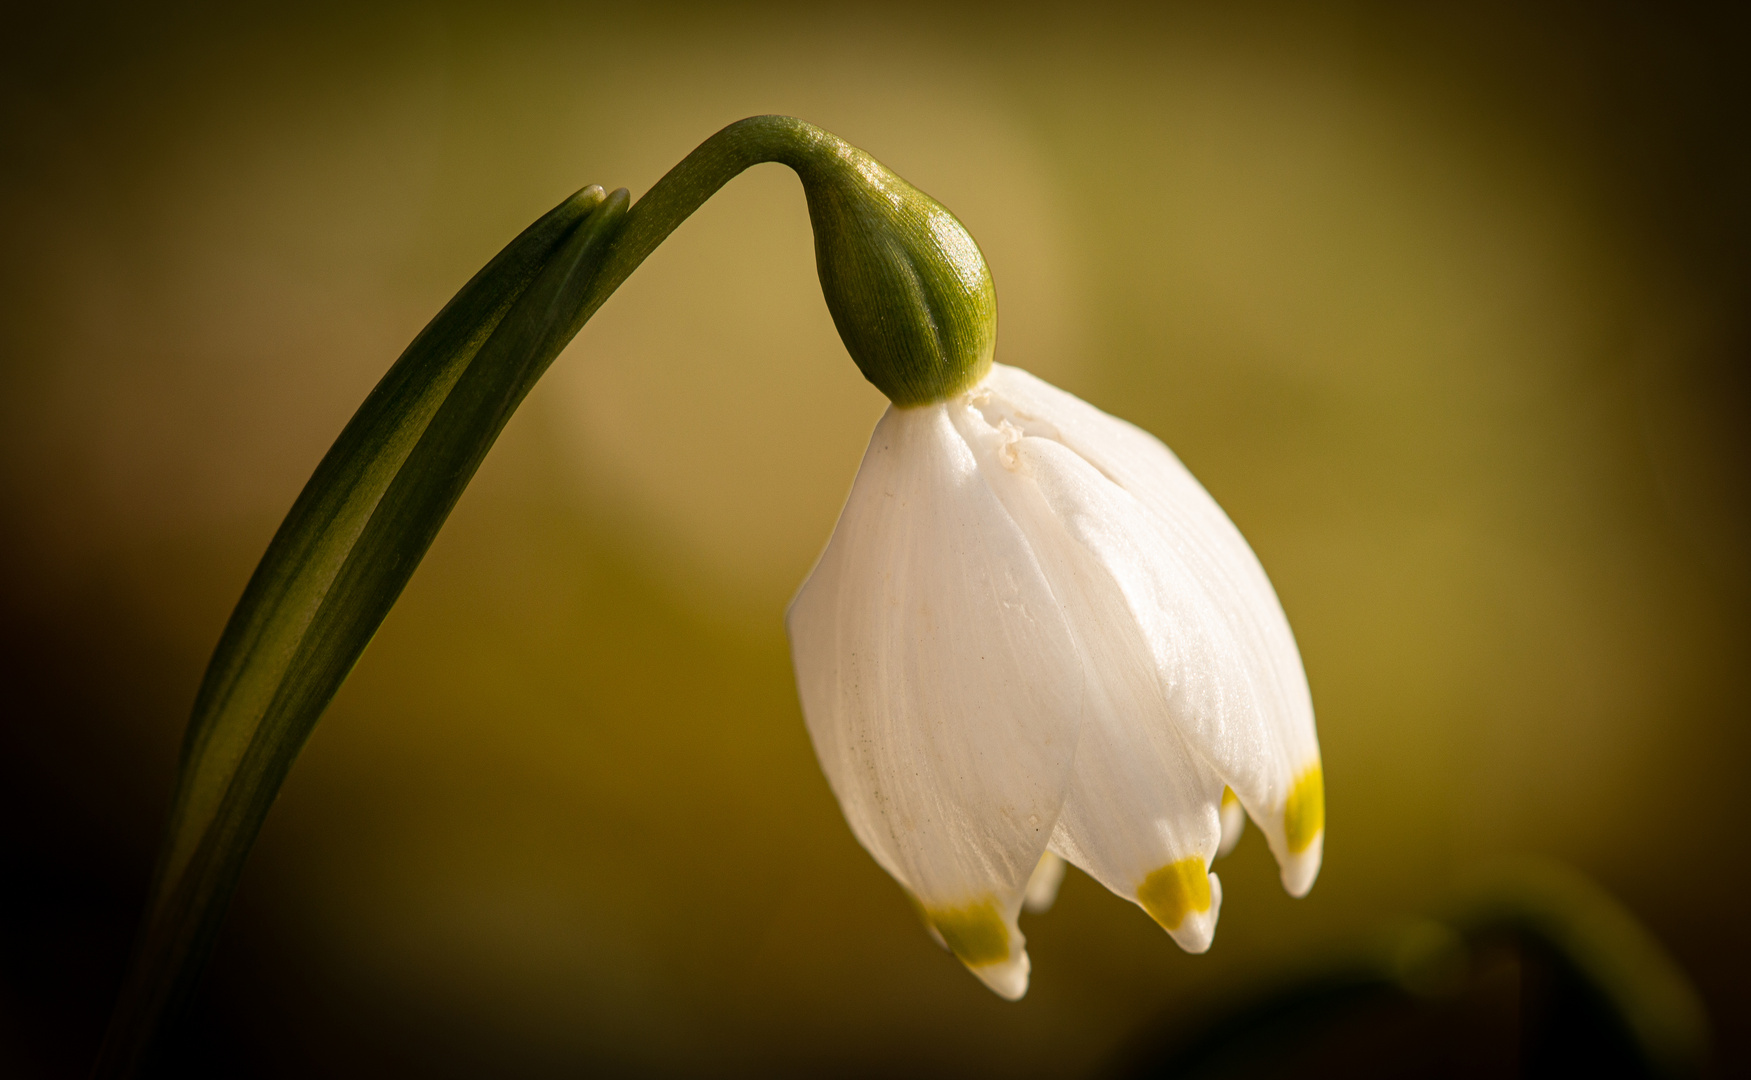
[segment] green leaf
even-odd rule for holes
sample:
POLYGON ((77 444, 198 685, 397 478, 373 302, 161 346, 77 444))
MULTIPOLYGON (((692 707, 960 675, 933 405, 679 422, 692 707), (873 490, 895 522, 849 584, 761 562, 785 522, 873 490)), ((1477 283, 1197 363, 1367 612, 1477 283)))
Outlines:
POLYGON ((402 590, 498 434, 537 379, 606 296, 591 286, 627 210, 627 192, 580 191, 529 227, 476 275, 418 336, 370 395, 322 461, 278 530, 226 627, 201 685, 182 749, 176 792, 136 954, 95 1070, 98 1077, 129 1076, 149 1057, 163 1020, 177 1015, 195 985, 249 851, 293 760, 402 590))

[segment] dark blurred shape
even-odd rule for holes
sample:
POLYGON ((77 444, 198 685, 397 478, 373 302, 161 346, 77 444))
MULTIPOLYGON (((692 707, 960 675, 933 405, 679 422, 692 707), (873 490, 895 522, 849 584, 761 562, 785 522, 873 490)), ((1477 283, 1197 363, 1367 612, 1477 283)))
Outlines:
POLYGON ((1115 1074, 1126 1077, 1221 1078, 1266 1077, 1587 1077, 1672 1080, 1707 1075, 1708 1033, 1700 999, 1674 961, 1626 909, 1582 875, 1554 864, 1525 863, 1491 874, 1448 921, 1414 921, 1396 929, 1359 956, 1221 1018, 1197 1034, 1152 1035, 1115 1074))

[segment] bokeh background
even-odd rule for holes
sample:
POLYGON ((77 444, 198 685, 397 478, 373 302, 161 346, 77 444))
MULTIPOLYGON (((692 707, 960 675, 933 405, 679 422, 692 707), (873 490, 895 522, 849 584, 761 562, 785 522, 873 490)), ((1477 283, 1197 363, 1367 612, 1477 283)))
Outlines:
POLYGON ((902 895, 852 840, 813 760, 794 695, 780 616, 829 532, 883 401, 846 359, 818 293, 805 208, 792 174, 764 165, 733 183, 665 244, 585 329, 511 424, 294 770, 249 866, 186 1042, 191 1075, 1095 1075, 1152 1025, 1189 1027, 1404 918, 1439 911, 1470 874, 1513 854, 1564 860, 1609 888, 1667 945, 1707 1001, 1722 1075, 1751 1068, 1745 904, 1751 311, 1750 35, 1742 14, 1672 5, 1348 5, 672 7, 367 5, 246 13, 223 6, 8 6, 0 20, 0 1072, 78 1077, 94 1052, 143 895, 189 702, 224 620, 281 516, 348 415, 420 326, 514 232, 585 182, 641 190, 721 124, 761 111, 799 114, 858 144, 958 213, 986 250, 1000 292, 1000 355, 1162 435, 1243 528, 1276 584, 1304 651, 1325 748, 1330 828, 1323 878, 1305 901, 1284 897, 1256 831, 1225 862, 1222 928, 1208 956, 1185 956, 1139 911, 1073 871, 1053 912, 1025 918, 1036 977, 1020 1005, 992 997, 920 931, 902 895))

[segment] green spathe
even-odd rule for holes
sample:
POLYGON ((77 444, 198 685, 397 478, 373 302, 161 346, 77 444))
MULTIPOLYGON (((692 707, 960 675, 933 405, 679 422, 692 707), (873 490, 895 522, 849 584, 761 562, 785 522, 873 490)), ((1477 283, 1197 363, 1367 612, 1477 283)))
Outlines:
POLYGON ((900 407, 930 404, 966 391, 989 371, 996 342, 996 295, 983 255, 966 229, 949 211, 859 150, 823 132, 822 146, 809 164, 797 166, 805 186, 816 241, 817 265, 824 296, 847 349, 867 379, 900 407))

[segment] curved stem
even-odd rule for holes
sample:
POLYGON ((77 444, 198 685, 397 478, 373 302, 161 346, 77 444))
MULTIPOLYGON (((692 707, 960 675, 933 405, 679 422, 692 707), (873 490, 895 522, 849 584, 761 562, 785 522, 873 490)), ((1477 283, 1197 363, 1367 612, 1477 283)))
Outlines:
POLYGON ((791 166, 807 184, 850 146, 817 126, 786 115, 755 116, 729 125, 711 137, 670 170, 631 208, 592 288, 592 296, 605 300, 679 225, 736 175, 756 164, 776 162, 791 166))

